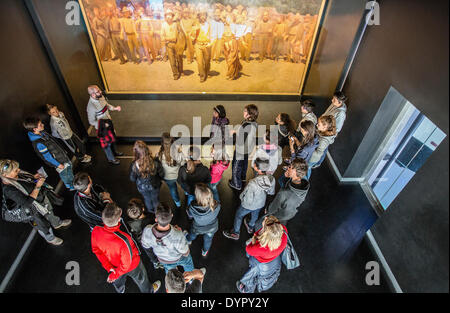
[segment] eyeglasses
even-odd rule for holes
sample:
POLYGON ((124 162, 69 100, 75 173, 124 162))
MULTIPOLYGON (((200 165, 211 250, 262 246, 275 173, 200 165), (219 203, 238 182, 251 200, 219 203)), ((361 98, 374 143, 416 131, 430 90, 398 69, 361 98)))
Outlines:
POLYGON ((8 159, 2 169, 3 172, 6 172, 11 165, 13 163, 9 160, 8 159))

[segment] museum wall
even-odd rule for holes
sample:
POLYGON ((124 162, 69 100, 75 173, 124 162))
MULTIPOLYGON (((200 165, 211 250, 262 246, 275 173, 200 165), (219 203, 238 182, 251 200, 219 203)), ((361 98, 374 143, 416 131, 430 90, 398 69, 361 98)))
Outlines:
MULTIPOLYGON (((1 0, 0 5, 0 36, 4 45, 0 51, 1 56, 2 80, 0 98, 0 123, 1 127, 0 146, 0 158, 8 158, 18 160, 22 169, 33 172, 42 166, 42 162, 36 155, 22 126, 22 119, 29 114, 35 114, 44 119, 48 118, 46 112, 42 110, 46 103, 56 104, 63 112, 70 112, 63 94, 60 90, 60 86, 23 1, 11 0, 1 0)), ((0 273, 0 281, 2 281, 12 262, 17 255, 31 230, 31 227, 27 224, 8 223, 0 220, 0 273)), ((54 185, 59 181, 55 171, 46 168, 49 175, 48 181, 54 185)), ((66 114, 70 123, 75 125, 70 113, 66 114)))
POLYGON ((321 113, 325 111, 340 79, 346 60, 351 48, 365 9, 365 1, 357 0, 348 0, 344 1, 330 0, 324 16, 323 23, 317 43, 316 51, 314 55, 309 73, 306 79, 303 92, 303 96, 307 98, 312 98, 316 100, 316 112, 321 113))
MULTIPOLYGON (((341 173, 345 172, 391 85, 444 132, 449 135, 448 56, 448 1, 396 0, 398 1, 380 1, 380 26, 368 26, 344 89, 345 94, 349 97, 347 120, 335 143, 330 147, 330 152, 341 173)), ((378 220, 371 230, 402 289, 407 292, 448 292, 449 236, 448 227, 449 149, 448 136, 433 153, 383 215, 378 220)))

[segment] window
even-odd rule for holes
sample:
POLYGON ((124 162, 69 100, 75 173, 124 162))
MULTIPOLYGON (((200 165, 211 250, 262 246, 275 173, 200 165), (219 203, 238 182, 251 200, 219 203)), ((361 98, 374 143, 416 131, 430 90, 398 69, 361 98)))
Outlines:
POLYGON ((399 118, 396 122, 397 127, 395 131, 391 132, 387 141, 388 143, 377 158, 378 161, 372 166, 367 177, 367 184, 385 211, 392 202, 434 151, 444 139, 447 136, 439 128, 411 104, 410 102, 406 101, 404 113, 399 118))

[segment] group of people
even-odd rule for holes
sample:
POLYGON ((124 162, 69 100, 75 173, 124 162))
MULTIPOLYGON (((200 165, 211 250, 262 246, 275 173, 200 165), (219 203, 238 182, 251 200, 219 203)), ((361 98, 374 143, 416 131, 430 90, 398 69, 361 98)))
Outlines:
POLYGON ((151 5, 121 6, 117 7, 107 4, 101 7, 96 4, 86 6, 85 11, 90 24, 100 61, 116 60, 120 59, 120 64, 131 62, 138 64, 145 60, 150 64, 157 60, 169 60, 174 79, 178 80, 183 74, 183 61, 184 55, 188 63, 197 62, 200 82, 205 82, 211 69, 211 62, 221 62, 223 56, 227 65, 227 79, 233 80, 238 78, 243 67, 240 60, 250 62, 252 53, 257 53, 259 62, 265 59, 280 60, 297 63, 306 61, 313 38, 318 15, 294 13, 282 14, 277 12, 275 8, 247 8, 241 5, 234 7, 217 3, 212 6, 202 3, 195 4, 164 2, 163 10, 154 10, 151 5))
MULTIPOLYGON (((117 292, 124 292, 126 278, 131 277, 143 292, 157 292, 161 285, 160 280, 150 284, 147 271, 141 260, 141 250, 145 251, 155 269, 165 269, 165 287, 167 292, 200 292, 206 268, 195 269, 189 247, 198 236, 203 236, 202 257, 207 257, 211 249, 214 236, 219 229, 218 215, 222 207, 218 187, 226 170, 231 166, 231 178, 228 182, 229 187, 239 194, 240 204, 235 213, 233 225, 221 233, 228 239, 239 241, 242 223, 250 237, 247 241, 245 250, 249 260, 249 269, 236 283, 237 290, 244 293, 268 290, 277 280, 281 270, 281 256, 288 242, 287 224, 296 215, 310 188, 311 169, 319 166, 324 159, 328 148, 342 128, 346 115, 346 98, 342 92, 336 92, 328 109, 318 119, 313 111, 314 103, 310 100, 301 101, 301 121, 297 124, 288 114, 280 113, 276 118, 274 131, 265 131, 263 143, 251 151, 248 144, 257 134, 258 107, 252 104, 245 106, 241 126, 231 131, 226 127, 229 123, 224 106, 219 105, 214 108, 210 135, 214 143, 211 148, 209 168, 203 164, 201 148, 191 145, 186 153, 167 132, 162 134, 160 150, 154 156, 144 141, 136 141, 133 147, 133 160, 129 168, 130 181, 134 183, 142 198, 130 198, 124 213, 105 188, 97 183, 85 172, 73 173, 69 151, 81 162, 87 163, 91 160, 82 141, 71 129, 62 112, 55 105, 48 105, 52 134, 47 133, 41 119, 28 117, 23 123, 34 149, 43 162, 56 170, 67 188, 74 192, 74 209, 77 216, 89 226, 93 251, 108 274, 107 281, 113 284, 117 292), (159 196, 163 181, 169 189, 173 205, 160 201, 159 196), (185 212, 191 223, 189 229, 183 230, 174 223, 185 212), (228 136, 235 136, 236 142, 232 160, 225 150, 228 136), (284 172, 278 180, 280 190, 275 194, 277 182, 273 175, 282 163, 284 172), (247 182, 247 167, 250 161, 255 176, 247 182), (179 184, 186 197, 184 212, 178 189, 179 184), (290 157, 282 160, 282 148, 289 145, 290 157)), ((0 173, 3 195, 3 209, 21 210, 23 221, 31 224, 49 244, 60 245, 64 240, 55 236, 53 230, 71 225, 71 220, 63 220, 54 214, 52 206, 61 204, 52 187, 47 184, 42 173, 32 174, 20 169, 16 160, 0 160, 0 173)), ((91 97, 88 104, 89 122, 97 122, 97 134, 109 161, 116 165, 115 134, 109 110, 121 110, 107 103, 97 86, 89 86, 88 91, 91 97), (107 130, 100 133, 103 126, 107 130)))

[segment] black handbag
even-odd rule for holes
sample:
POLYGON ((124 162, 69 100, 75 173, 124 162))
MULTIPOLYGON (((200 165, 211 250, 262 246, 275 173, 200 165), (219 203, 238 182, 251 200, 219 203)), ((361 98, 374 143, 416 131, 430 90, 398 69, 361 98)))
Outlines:
POLYGON ((34 217, 30 216, 30 212, 28 209, 24 209, 20 207, 17 207, 10 209, 10 206, 8 204, 2 186, 2 219, 7 222, 21 223, 25 223, 30 222, 33 218, 34 217))

